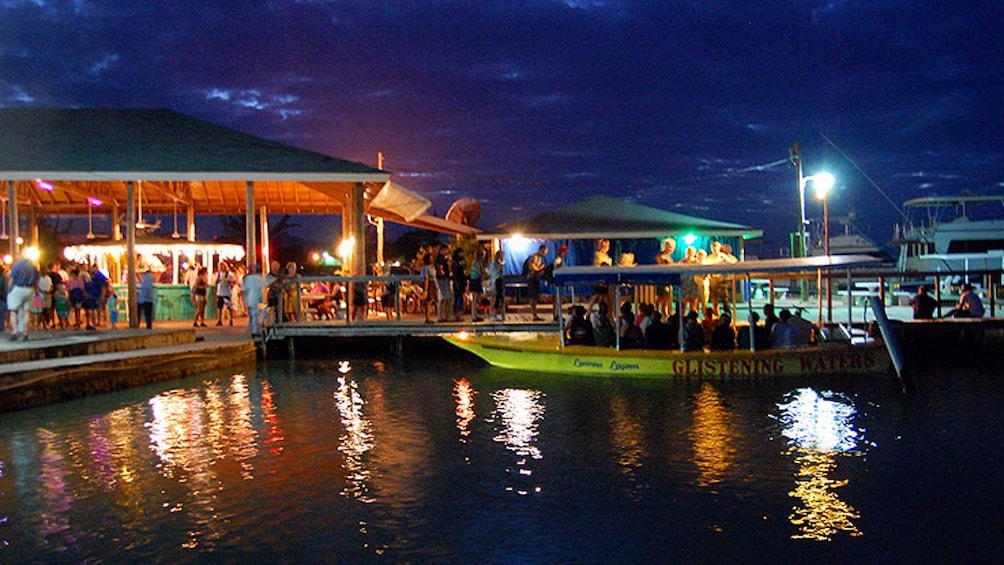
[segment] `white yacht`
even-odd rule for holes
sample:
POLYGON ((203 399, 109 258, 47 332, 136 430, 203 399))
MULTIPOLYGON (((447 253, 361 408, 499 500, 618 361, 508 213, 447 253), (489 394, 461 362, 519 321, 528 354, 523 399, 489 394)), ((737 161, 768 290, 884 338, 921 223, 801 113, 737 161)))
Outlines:
POLYGON ((950 197, 926 197, 909 200, 904 203, 904 225, 895 225, 893 244, 900 246, 900 253, 897 263, 899 270, 906 272, 950 272, 962 273, 979 270, 1004 268, 1004 195, 994 196, 964 196, 950 197))
MULTIPOLYGON (((843 227, 842 233, 831 233, 829 239, 829 249, 830 255, 867 255, 879 258, 891 264, 893 261, 890 255, 862 232, 854 222, 856 215, 852 212, 836 221, 843 227)), ((826 244, 822 224, 813 220, 812 224, 814 228, 811 235, 810 246, 808 252, 809 256, 822 256, 826 254, 826 244)))

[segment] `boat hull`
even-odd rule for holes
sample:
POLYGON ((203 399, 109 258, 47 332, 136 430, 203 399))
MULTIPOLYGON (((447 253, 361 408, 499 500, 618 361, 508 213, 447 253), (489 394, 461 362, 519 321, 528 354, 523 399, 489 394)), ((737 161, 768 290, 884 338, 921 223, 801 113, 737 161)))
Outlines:
POLYGON ((620 351, 610 348, 583 346, 568 346, 562 349, 554 336, 540 336, 532 340, 513 340, 500 336, 448 336, 446 341, 479 357, 494 366, 511 369, 579 375, 687 379, 742 380, 814 374, 886 374, 892 365, 889 355, 882 343, 852 345, 835 344, 817 347, 756 351, 737 351, 681 353, 677 351, 631 350, 620 351))

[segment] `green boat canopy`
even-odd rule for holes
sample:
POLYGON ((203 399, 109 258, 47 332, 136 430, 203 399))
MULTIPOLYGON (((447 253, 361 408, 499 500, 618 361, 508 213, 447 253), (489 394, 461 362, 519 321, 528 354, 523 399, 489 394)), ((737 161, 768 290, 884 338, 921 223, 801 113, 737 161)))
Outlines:
POLYGON ((737 224, 680 214, 605 196, 597 196, 562 208, 542 213, 526 219, 502 225, 476 235, 480 240, 503 239, 519 234, 525 238, 543 240, 608 238, 613 239, 631 239, 654 238, 692 234, 699 236, 738 237, 744 240, 763 236, 763 230, 737 224))

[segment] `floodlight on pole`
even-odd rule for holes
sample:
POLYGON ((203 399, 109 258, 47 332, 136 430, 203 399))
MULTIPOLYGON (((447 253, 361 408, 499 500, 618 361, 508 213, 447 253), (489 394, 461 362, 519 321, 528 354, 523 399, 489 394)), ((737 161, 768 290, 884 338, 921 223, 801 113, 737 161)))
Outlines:
MULTIPOLYGON (((807 182, 813 182, 816 198, 822 201, 823 206, 824 250, 825 256, 829 259, 830 253, 829 217, 828 206, 828 199, 829 193, 835 184, 835 180, 832 174, 824 172, 803 179, 807 182)), ((826 287, 827 311, 827 318, 828 322, 832 322, 832 295, 829 274, 827 272, 826 287)))

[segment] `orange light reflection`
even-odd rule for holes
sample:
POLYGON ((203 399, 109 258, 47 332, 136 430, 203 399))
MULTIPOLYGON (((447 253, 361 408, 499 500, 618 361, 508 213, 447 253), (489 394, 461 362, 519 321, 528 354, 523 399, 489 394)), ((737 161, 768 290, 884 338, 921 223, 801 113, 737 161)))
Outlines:
POLYGON ((699 486, 706 487, 721 482, 729 469, 736 463, 736 449, 733 438, 734 428, 732 416, 725 407, 717 390, 710 383, 704 382, 695 396, 693 424, 690 430, 690 437, 694 452, 694 462, 698 472, 697 482, 699 486))

